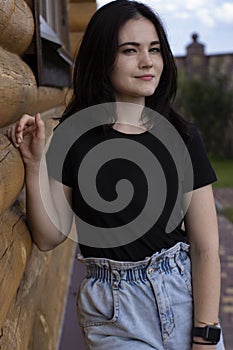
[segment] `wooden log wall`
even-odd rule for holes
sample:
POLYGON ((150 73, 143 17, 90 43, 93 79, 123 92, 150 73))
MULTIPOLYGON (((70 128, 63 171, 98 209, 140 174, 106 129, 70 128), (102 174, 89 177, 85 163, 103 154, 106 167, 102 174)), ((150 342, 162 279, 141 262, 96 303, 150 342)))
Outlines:
POLYGON ((57 350, 65 306, 67 291, 75 250, 75 245, 72 240, 68 240, 51 252, 42 253, 33 245, 27 223, 26 216, 24 190, 24 165, 20 153, 11 143, 6 136, 6 131, 9 125, 16 121, 25 113, 34 114, 39 111, 46 122, 46 133, 48 138, 54 125, 51 118, 60 115, 64 107, 64 102, 67 91, 61 89, 38 87, 33 72, 22 59, 23 54, 30 44, 34 33, 34 20, 29 5, 32 0, 0 0, 0 103, 1 107, 0 118, 0 271, 0 350, 57 350))
POLYGON ((74 56, 77 52, 84 32, 88 22, 96 10, 97 6, 96 5, 96 1, 94 0, 86 0, 88 1, 80 0, 70 0, 69 3, 68 11, 69 17, 70 33, 70 37, 71 51, 74 56))
MULTIPOLYGON (((22 59, 23 54, 30 44, 34 34, 34 22, 30 6, 33 0, 0 0, 0 102, 1 106, 0 119, 0 259, 0 350, 55 350, 58 346, 70 274, 76 246, 72 240, 68 240, 60 246, 48 253, 41 253, 32 242, 26 218, 24 187, 24 179, 25 175, 24 166, 20 153, 6 137, 6 131, 10 124, 14 123, 25 113, 34 114, 39 111, 46 123, 46 130, 47 138, 51 133, 54 123, 51 119, 60 115, 64 107, 64 101, 67 93, 66 89, 59 89, 43 87, 38 87, 33 73, 29 67, 22 59)), ((72 52, 77 50, 79 40, 91 16, 97 8, 94 1, 86 2, 71 1, 69 5, 69 12, 72 52)))
MULTIPOLYGON (((14 148, 5 135, 0 134, 0 172, 1 176, 0 185, 1 191, 0 244, 0 350, 14 350, 57 349, 65 307, 67 291, 75 249, 75 245, 72 240, 68 240, 51 252, 45 253, 40 252, 32 243, 26 220, 25 200, 23 188, 24 170, 23 163, 18 150, 14 148)), ((41 117, 45 119, 47 138, 55 124, 49 117, 47 121, 43 112, 41 117)), ((61 115, 58 107, 56 111, 49 111, 50 117, 61 115)))
POLYGON ((14 53, 21 55, 26 51, 31 42, 34 31, 34 22, 32 14, 27 4, 24 0, 0 0, 0 14, 1 18, 0 25, 0 45, 7 50, 14 53))

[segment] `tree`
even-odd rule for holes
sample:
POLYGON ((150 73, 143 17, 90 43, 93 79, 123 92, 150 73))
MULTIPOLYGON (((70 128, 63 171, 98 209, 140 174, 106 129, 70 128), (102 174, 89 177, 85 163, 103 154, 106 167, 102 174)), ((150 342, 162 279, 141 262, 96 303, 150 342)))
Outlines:
POLYGON ((219 74, 206 81, 198 79, 190 79, 181 71, 179 74, 179 80, 178 91, 175 104, 181 114, 195 122, 201 133, 208 152, 218 156, 233 157, 233 90, 229 87, 230 85, 228 77, 219 74))

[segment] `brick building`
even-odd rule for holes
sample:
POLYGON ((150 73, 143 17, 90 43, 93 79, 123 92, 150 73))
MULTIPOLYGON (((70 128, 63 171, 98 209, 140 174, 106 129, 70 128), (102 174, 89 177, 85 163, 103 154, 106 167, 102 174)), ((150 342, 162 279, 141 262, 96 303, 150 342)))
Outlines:
POLYGON ((230 77, 231 85, 233 88, 233 50, 231 53, 207 54, 205 52, 205 45, 199 42, 199 35, 196 33, 191 34, 192 42, 186 46, 186 56, 176 56, 176 60, 178 71, 183 70, 188 77, 199 78, 205 79, 212 75, 216 74, 217 72, 223 75, 230 77))

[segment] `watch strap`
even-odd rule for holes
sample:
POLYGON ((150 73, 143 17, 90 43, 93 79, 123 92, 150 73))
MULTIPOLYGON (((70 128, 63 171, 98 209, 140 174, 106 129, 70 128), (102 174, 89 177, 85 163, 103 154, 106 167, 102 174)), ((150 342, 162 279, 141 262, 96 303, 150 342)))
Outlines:
POLYGON ((194 327, 192 332, 192 336, 195 337, 199 337, 207 341, 217 344, 220 338, 221 330, 220 328, 216 326, 211 326, 209 325, 205 327, 194 327))
POLYGON ((192 342, 193 344, 206 345, 211 345, 209 346, 215 345, 218 343, 216 342, 209 342, 211 343, 203 342, 198 342, 193 340, 192 342))
POLYGON ((206 327, 194 327, 193 329, 192 336, 193 334, 193 338, 194 336, 203 338, 204 340, 206 332, 206 327))

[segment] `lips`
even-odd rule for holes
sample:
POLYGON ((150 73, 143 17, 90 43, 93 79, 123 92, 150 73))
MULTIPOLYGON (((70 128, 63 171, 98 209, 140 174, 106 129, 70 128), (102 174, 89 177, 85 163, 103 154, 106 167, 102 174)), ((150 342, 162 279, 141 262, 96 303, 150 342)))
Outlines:
POLYGON ((149 74, 146 75, 138 76, 135 78, 146 81, 150 81, 155 77, 153 75, 149 74))

